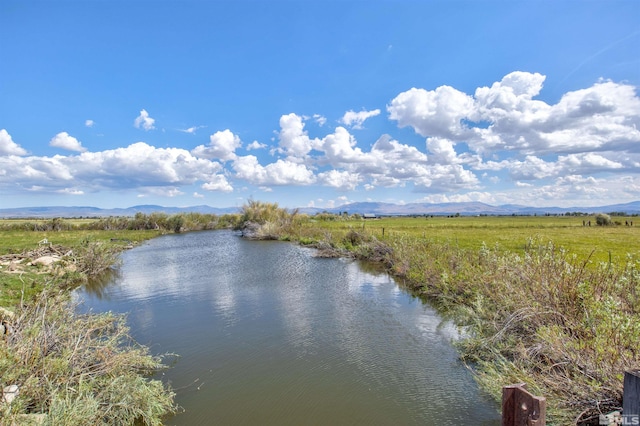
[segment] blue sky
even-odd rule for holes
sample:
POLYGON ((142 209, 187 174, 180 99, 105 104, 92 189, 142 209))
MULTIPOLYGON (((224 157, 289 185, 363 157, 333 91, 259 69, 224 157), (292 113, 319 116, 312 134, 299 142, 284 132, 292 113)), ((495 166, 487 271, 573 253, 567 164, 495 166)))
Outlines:
POLYGON ((377 201, 393 203, 479 201, 494 205, 511 203, 538 206, 593 206, 640 200, 640 0, 435 1, 301 1, 34 1, 0 0, 0 208, 55 205, 110 207, 128 207, 136 204, 238 206, 250 198, 291 207, 332 207, 355 201, 377 201))

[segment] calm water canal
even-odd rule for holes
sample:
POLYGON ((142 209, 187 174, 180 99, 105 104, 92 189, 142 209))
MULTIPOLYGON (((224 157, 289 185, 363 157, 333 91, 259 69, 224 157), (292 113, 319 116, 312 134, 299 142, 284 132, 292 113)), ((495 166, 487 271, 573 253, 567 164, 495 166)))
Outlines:
POLYGON ((290 243, 245 241, 227 230, 162 236, 123 254, 120 272, 108 282, 76 292, 84 310, 126 312, 134 337, 157 353, 176 353, 181 356, 162 377, 177 391, 177 401, 184 411, 165 422, 171 425, 495 425, 500 423, 496 405, 479 392, 468 370, 460 364, 450 343, 456 332, 443 324, 433 310, 398 287, 388 275, 370 270, 354 261, 316 258, 313 251, 290 243))

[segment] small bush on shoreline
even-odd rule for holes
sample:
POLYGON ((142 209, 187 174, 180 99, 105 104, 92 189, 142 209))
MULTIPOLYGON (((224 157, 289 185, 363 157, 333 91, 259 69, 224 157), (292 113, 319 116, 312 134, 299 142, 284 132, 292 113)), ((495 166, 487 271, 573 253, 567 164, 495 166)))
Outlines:
POLYGON ((50 284, 34 302, 17 309, 12 332, 0 344, 0 367, 2 384, 16 384, 19 388, 18 397, 10 404, 0 405, 1 424, 20 424, 25 414, 42 413, 46 415, 46 424, 130 424, 161 425, 163 416, 175 412, 172 392, 166 390, 161 382, 144 377, 164 368, 159 357, 150 356, 147 348, 136 344, 129 336, 124 317, 109 313, 81 315, 75 314, 66 292, 54 290, 50 284))

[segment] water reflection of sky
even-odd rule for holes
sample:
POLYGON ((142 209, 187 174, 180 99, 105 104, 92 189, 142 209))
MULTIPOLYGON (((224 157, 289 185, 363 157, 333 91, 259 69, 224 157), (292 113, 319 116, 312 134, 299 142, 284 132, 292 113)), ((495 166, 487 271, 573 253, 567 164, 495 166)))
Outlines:
MULTIPOLYGON (((244 241, 228 231, 167 236, 153 240, 123 255, 123 264, 112 285, 102 286, 94 295, 89 288, 77 295, 91 309, 127 312, 135 336, 159 352, 181 353, 181 360, 166 374, 176 387, 188 386, 195 380, 207 381, 207 393, 198 395, 223 405, 233 403, 233 388, 242 393, 241 382, 254 387, 257 377, 268 395, 261 395, 258 410, 268 410, 267 405, 277 403, 279 392, 297 398, 300 410, 319 397, 326 386, 345 388, 342 398, 350 401, 344 408, 375 403, 385 410, 400 410, 408 425, 424 423, 423 405, 446 413, 447 404, 457 404, 462 414, 465 409, 483 412, 489 420, 494 413, 491 405, 480 401, 468 372, 459 363, 449 341, 456 336, 454 327, 444 325, 432 308, 400 289, 388 275, 370 268, 364 269, 353 260, 316 258, 312 250, 285 243, 244 241)), ((180 404, 196 404, 194 395, 179 393, 180 404)), ((221 406, 208 401, 208 405, 221 411, 221 406)), ((318 405, 309 405, 308 410, 320 410, 318 405)), ((208 410, 200 405, 197 410, 208 410)))

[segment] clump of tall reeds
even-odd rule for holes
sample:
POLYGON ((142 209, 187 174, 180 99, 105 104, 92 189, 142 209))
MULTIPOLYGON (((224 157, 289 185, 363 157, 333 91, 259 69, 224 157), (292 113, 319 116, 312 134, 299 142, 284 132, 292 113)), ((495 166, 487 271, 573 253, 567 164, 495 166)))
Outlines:
POLYGON ((0 424, 21 424, 29 418, 24 416, 35 413, 45 414, 45 424, 132 424, 161 425, 162 417, 175 411, 172 392, 159 381, 147 377, 164 367, 160 358, 150 355, 148 349, 135 343, 129 336, 124 318, 110 313, 78 315, 65 292, 58 292, 49 287, 32 303, 19 307, 12 325, 12 332, 0 342, 0 382, 3 386, 16 385, 19 389, 17 398, 10 404, 0 404, 0 424))
POLYGON ((292 211, 279 207, 277 203, 270 203, 252 200, 249 200, 241 209, 241 216, 235 228, 242 231, 243 235, 248 238, 269 240, 274 239, 287 240, 292 239, 297 232, 300 216, 297 209, 292 211))

